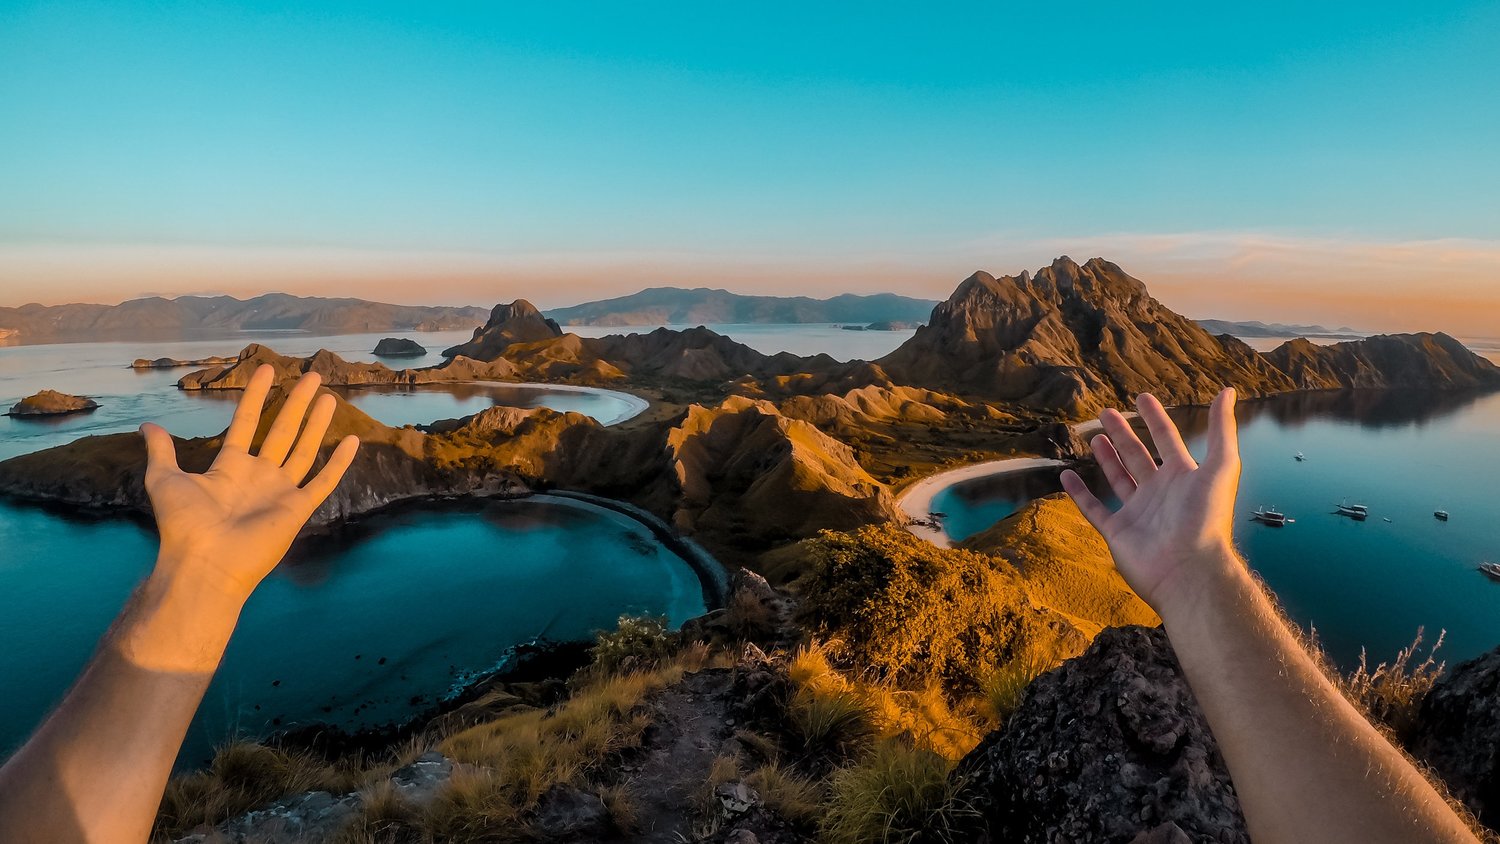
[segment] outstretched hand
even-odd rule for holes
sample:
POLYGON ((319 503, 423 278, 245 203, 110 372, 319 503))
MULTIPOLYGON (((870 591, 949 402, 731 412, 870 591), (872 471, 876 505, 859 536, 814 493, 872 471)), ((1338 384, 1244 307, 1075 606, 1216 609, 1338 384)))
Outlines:
POLYGON ((162 427, 149 423, 141 426, 149 456, 145 484, 162 540, 156 574, 178 582, 185 578, 200 586, 222 590, 229 597, 243 601, 280 560, 303 525, 337 485, 354 458, 359 444, 355 436, 344 437, 317 476, 302 484, 314 464, 337 401, 327 394, 316 398, 321 378, 315 374, 304 375, 291 391, 256 454, 250 452, 274 373, 270 366, 260 366, 252 376, 237 407, 218 456, 208 471, 197 475, 179 469, 172 438, 162 427))
POLYGON ((1107 541, 1120 572, 1137 594, 1160 613, 1224 561, 1232 559, 1232 520, 1240 470, 1236 423, 1234 417, 1235 392, 1231 387, 1218 394, 1210 409, 1207 457, 1201 465, 1194 460, 1160 402, 1148 393, 1139 396, 1136 404, 1162 459, 1159 466, 1121 413, 1111 409, 1100 414, 1104 432, 1091 439, 1092 451, 1122 508, 1113 512, 1094 495, 1074 470, 1062 472, 1062 484, 1083 514, 1107 541))

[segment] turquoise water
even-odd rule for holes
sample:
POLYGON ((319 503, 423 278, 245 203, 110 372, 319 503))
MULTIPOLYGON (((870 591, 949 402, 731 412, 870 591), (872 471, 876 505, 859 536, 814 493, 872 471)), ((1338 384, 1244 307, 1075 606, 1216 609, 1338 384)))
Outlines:
MULTIPOLYGON (((1235 539, 1296 621, 1314 626, 1336 660, 1348 666, 1366 645, 1372 657, 1386 659, 1411 640, 1418 626, 1426 627, 1429 642, 1444 628, 1448 636, 1441 652, 1450 662, 1473 657, 1500 644, 1500 587, 1474 570, 1479 561, 1500 559, 1500 393, 1464 395, 1387 391, 1295 395, 1240 404, 1243 472, 1235 539), (1277 506, 1296 522, 1278 530, 1248 520, 1258 505, 1277 506), (1362 523, 1334 515, 1334 505, 1345 499, 1370 506, 1370 518, 1362 523), (1438 509, 1449 510, 1452 520, 1442 523, 1431 515, 1438 509), (1299 450, 1308 457, 1305 463, 1292 459, 1299 450)), ((1054 469, 980 480, 951 487, 935 496, 932 509, 946 513, 949 533, 960 539, 974 534, 1038 496, 1061 490, 1054 469)), ((1174 411, 1189 436, 1190 449, 1202 454, 1202 410, 1174 411)))
MULTIPOLYGON (((83 436, 133 431, 144 421, 160 421, 179 437, 210 436, 224 430, 239 396, 238 391, 177 391, 176 381, 196 368, 138 371, 127 368, 135 358, 198 359, 211 356, 232 356, 250 342, 260 342, 283 354, 303 356, 325 347, 352 361, 377 361, 370 352, 383 334, 320 337, 294 333, 248 333, 230 340, 53 344, 0 348, 0 413, 24 397, 46 388, 94 398, 102 405, 97 411, 45 420, 18 420, 0 415, 0 459, 66 443, 83 436)), ((456 384, 395 391, 367 388, 347 391, 353 403, 383 422, 390 425, 419 424, 471 414, 497 403, 547 407, 584 413, 611 425, 639 411, 635 398, 610 391, 587 392, 546 388, 511 388, 456 384)), ((469 332, 403 332, 429 349, 427 357, 382 360, 396 369, 440 364, 439 351, 468 338, 469 332)))
MULTIPOLYGON (((473 673, 496 666, 513 646, 541 637, 558 641, 587 638, 596 630, 610 628, 621 613, 665 614, 676 624, 705 611, 701 587, 692 570, 632 519, 593 505, 554 499, 454 503, 405 509, 357 524, 333 541, 299 546, 253 595, 188 737, 183 759, 197 760, 230 735, 257 735, 312 722, 352 728, 400 722, 473 673)), ((0 756, 24 739, 70 685, 121 606, 154 560, 155 538, 145 527, 124 519, 76 519, 28 506, 0 503, 0 676, 7 678, 0 702, 0 756)))

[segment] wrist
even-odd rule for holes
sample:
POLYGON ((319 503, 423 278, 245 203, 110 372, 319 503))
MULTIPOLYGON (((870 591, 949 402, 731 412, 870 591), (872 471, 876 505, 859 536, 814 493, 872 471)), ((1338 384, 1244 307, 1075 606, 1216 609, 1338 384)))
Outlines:
POLYGON ((1230 610, 1228 606, 1241 591, 1240 587, 1251 578, 1245 563, 1227 542, 1191 552, 1175 567, 1173 576, 1155 590, 1153 607, 1169 627, 1206 617, 1210 619, 1230 610))
POLYGON ((235 626, 246 597, 238 587, 201 576, 192 566, 163 565, 168 560, 159 560, 157 568, 140 587, 111 638, 111 646, 124 659, 137 667, 152 671, 184 674, 211 673, 216 669, 235 626))

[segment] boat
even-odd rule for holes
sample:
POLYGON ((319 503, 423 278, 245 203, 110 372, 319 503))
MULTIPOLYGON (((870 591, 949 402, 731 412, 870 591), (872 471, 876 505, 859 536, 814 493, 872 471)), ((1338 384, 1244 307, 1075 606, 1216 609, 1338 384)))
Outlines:
POLYGON ((1285 514, 1278 511, 1273 507, 1271 508, 1258 508, 1253 515, 1253 519, 1269 526, 1277 527, 1281 527, 1291 521, 1287 518, 1285 514))
POLYGON ((1365 520, 1368 516, 1368 509, 1367 505, 1359 504, 1348 504, 1346 500, 1336 506, 1336 511, 1338 515, 1347 516, 1356 520, 1361 521, 1365 520))
POLYGON ((1438 510, 1434 512, 1434 517, 1439 520, 1444 521, 1449 521, 1449 513, 1444 510, 1438 510))
POLYGON ((1478 565, 1478 570, 1482 573, 1491 578, 1500 581, 1500 563, 1490 562, 1484 562, 1478 565))
POLYGON ((1383 521, 1386 523, 1392 523, 1392 519, 1388 517, 1383 517, 1383 521))
POLYGON ((1299 462, 1303 462, 1307 459, 1303 453, 1299 451, 1299 452, 1294 455, 1294 459, 1299 462))

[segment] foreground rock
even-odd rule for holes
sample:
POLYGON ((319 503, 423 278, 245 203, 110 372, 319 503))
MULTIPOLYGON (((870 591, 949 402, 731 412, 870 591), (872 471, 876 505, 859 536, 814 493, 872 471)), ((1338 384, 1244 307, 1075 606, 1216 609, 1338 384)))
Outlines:
POLYGON ((1460 665, 1437 683, 1424 700, 1417 718, 1415 732, 1407 744, 1413 754, 1428 764, 1448 785, 1453 795, 1463 802, 1490 829, 1500 829, 1500 647, 1489 653, 1460 665))
POLYGON ((1000 731, 992 734, 960 763, 954 775, 963 781, 958 801, 973 808, 980 819, 973 840, 993 842, 1110 841, 1209 841, 1227 844, 1249 841, 1235 792, 1212 734, 1183 676, 1162 628, 1129 627, 1105 629, 1082 655, 1034 681, 1019 708, 1000 731))
POLYGON ((167 357, 152 359, 137 359, 132 362, 131 367, 138 370, 147 369, 162 369, 192 366, 220 366, 232 363, 237 359, 233 357, 211 356, 206 358, 196 359, 178 359, 167 357))
POLYGON ((18 402, 11 407, 7 415, 20 418, 57 416, 91 411, 99 407, 98 403, 88 398, 75 396, 51 390, 43 390, 18 402))
POLYGON ((412 340, 405 338, 384 338, 378 342, 373 351, 374 356, 400 358, 407 357, 420 357, 426 355, 427 351, 424 347, 412 340))

